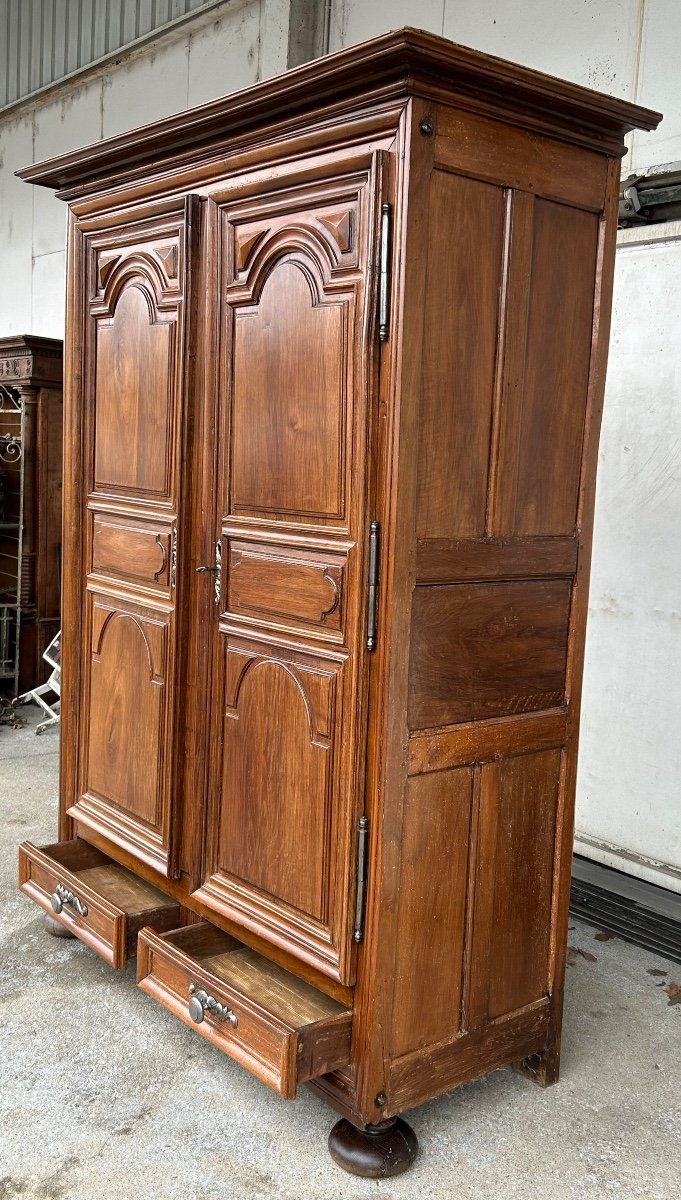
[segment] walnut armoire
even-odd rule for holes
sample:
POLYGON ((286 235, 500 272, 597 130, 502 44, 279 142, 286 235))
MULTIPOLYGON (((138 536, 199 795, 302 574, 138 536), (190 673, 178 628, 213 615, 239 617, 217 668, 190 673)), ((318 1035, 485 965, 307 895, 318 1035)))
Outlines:
POLYGON ((359 1174, 395 1174, 413 1160, 417 1139, 399 1114, 457 1085, 508 1063, 549 1084, 558 1074, 579 714, 598 435, 606 362, 621 155, 627 130, 654 128, 659 115, 414 31, 402 30, 332 55, 234 95, 24 170, 23 179, 57 190, 70 207, 66 369, 62 760, 60 842, 20 848, 20 886, 50 914, 51 931, 76 935, 117 968, 136 952, 139 987, 285 1098, 304 1081, 343 1115, 329 1138, 335 1160, 359 1174))

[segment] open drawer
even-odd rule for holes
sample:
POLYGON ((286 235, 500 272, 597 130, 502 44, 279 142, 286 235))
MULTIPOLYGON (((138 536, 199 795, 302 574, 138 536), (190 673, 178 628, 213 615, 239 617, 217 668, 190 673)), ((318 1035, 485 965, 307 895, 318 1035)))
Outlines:
POLYGON ((216 1046, 285 1098, 295 1097, 297 1085, 349 1063, 352 1014, 343 1006, 211 924, 204 922, 160 935, 144 928, 138 942, 137 982, 142 989, 216 1046))
POLYGON ((25 841, 19 848, 19 883, 21 890, 78 938, 116 968, 125 966, 128 956, 135 953, 138 931, 146 925, 163 931, 179 924, 180 906, 154 887, 146 883, 83 840, 75 839, 38 848, 25 841))

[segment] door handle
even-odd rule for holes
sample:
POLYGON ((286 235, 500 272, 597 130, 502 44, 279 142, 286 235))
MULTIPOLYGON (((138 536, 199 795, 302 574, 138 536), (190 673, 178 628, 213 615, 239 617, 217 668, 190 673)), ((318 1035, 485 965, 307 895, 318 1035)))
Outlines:
POLYGON ((221 598, 222 551, 222 543, 220 538, 215 542, 215 562, 213 566, 203 565, 196 568, 196 573, 213 573, 215 578, 214 585, 214 603, 219 609, 221 598))

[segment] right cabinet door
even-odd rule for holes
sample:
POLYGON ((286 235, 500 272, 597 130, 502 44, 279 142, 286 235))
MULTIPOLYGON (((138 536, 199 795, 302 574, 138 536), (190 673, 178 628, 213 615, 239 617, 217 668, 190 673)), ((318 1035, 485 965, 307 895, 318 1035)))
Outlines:
POLYGON ((366 350, 369 296, 367 282, 375 243, 380 187, 380 162, 368 157, 323 183, 300 185, 285 180, 263 195, 219 197, 211 210, 220 277, 217 486, 213 650, 213 703, 205 877, 197 896, 217 911, 345 983, 353 980, 352 926, 356 829, 364 777, 364 578, 369 519, 367 489, 371 352, 366 350))

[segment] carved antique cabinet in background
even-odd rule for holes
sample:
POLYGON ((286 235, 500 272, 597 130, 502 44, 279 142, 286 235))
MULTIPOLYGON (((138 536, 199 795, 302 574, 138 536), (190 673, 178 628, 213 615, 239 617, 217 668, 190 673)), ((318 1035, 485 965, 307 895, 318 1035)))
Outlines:
POLYGON ((0 686, 14 696, 40 684, 49 672, 41 656, 57 631, 60 623, 60 568, 62 472, 62 344, 59 340, 24 335, 0 338, 0 686))
POLYGON ((395 1173, 412 1161, 416 1138, 398 1114, 464 1081, 511 1062, 548 1084, 558 1072, 576 756, 597 444, 606 359, 620 160, 627 129, 653 127, 658 115, 406 29, 340 53, 241 93, 22 172, 24 178, 56 189, 70 205, 66 431, 61 843, 21 850, 21 887, 56 916, 52 930, 74 933, 118 967, 137 950, 139 986, 285 1097, 306 1080, 344 1115, 330 1138, 335 1158, 358 1173, 395 1173))

